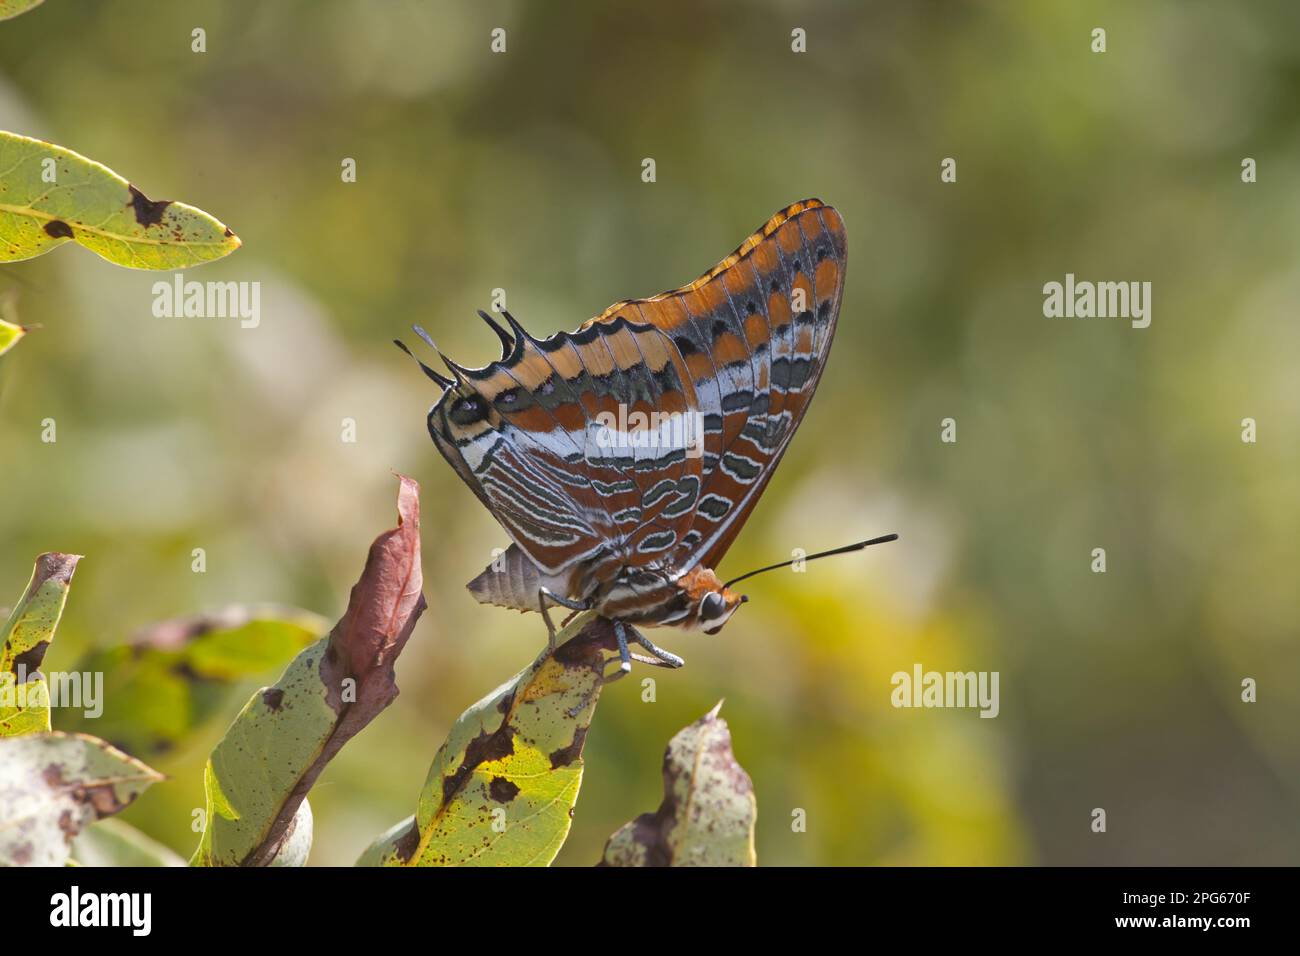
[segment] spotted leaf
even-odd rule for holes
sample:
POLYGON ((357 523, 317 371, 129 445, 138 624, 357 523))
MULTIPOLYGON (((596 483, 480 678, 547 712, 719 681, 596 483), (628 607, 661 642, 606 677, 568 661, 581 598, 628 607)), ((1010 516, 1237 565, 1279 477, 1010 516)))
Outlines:
POLYGON ((238 248, 241 242, 228 227, 203 211, 179 202, 149 199, 140 189, 104 166, 63 147, 0 130, 0 262, 30 259, 72 239, 116 265, 139 269, 164 270, 184 268, 223 257, 238 248))
POLYGON ((394 826, 367 850, 358 865, 422 866, 487 865, 544 866, 552 862, 567 837, 582 778, 582 749, 600 692, 601 674, 614 653, 611 624, 589 612, 579 616, 559 634, 556 652, 545 652, 517 676, 462 713, 433 761, 414 816, 394 826))
POLYGON ((756 866, 754 843, 756 803, 750 778, 734 757, 728 724, 717 716, 720 705, 672 738, 666 750, 663 763, 664 798, 657 812, 644 814, 617 831, 607 842, 602 865, 641 867, 680 866, 756 866))
POLYGON ((60 553, 45 553, 37 558, 32 577, 25 592, 0 631, 0 738, 51 730, 48 681, 39 669, 52 640, 64 608, 71 580, 80 556, 60 553))
POLYGON ((267 679, 300 652, 329 632, 328 620, 298 608, 270 605, 235 605, 212 612, 169 620, 151 625, 128 642, 97 649, 78 660, 74 672, 103 674, 102 712, 89 718, 84 711, 72 710, 62 715, 68 729, 90 731, 145 759, 154 759, 184 744, 186 737, 220 713, 227 713, 246 696, 252 679, 267 679))
POLYGON ((162 779, 162 775, 103 741, 87 735, 54 732, 0 739, 0 865, 61 866, 67 861, 73 839, 86 825, 120 811, 153 783, 162 779))
POLYGON ((347 610, 330 634, 297 655, 276 684, 253 695, 212 753, 205 768, 206 825, 191 864, 217 866, 256 866, 303 863, 309 843, 310 812, 303 809, 308 791, 331 758, 398 695, 392 669, 425 606, 421 588, 418 485, 403 476, 398 497, 399 525, 373 541, 362 575, 352 591, 347 610))

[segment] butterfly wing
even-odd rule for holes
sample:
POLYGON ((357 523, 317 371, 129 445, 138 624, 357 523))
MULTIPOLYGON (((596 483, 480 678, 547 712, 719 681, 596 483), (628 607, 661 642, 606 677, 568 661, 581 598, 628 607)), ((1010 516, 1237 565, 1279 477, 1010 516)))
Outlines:
POLYGON ((606 579, 622 566, 648 563, 679 545, 689 527, 700 484, 701 461, 685 448, 636 440, 622 427, 637 414, 674 413, 685 418, 695 411, 695 395, 682 359, 655 327, 614 320, 576 333, 560 333, 539 341, 510 317, 509 353, 478 371, 456 367, 457 379, 429 413, 429 430, 440 451, 505 528, 517 546, 547 577, 563 579, 563 594, 585 595, 592 582, 606 579))
POLYGON ((695 566, 716 567, 746 520, 776 468, 817 387, 833 338, 842 298, 847 251, 844 221, 835 209, 813 198, 792 205, 774 215, 733 253, 690 285, 646 299, 617 302, 583 329, 627 318, 654 326, 670 338, 689 371, 704 424, 702 483, 690 528, 675 551, 674 562, 683 571, 695 566))
POLYGON ((797 203, 776 214, 736 250, 692 284, 650 298, 617 302, 575 331, 536 340, 511 318, 502 359, 476 371, 454 367, 458 379, 429 413, 429 430, 440 451, 505 528, 519 548, 549 580, 564 580, 566 594, 577 597, 624 568, 666 561, 684 571, 700 563, 714 568, 734 539, 777 466, 816 388, 833 335, 843 289, 846 243, 843 221, 835 210, 814 199, 797 203), (623 422, 653 412, 697 417, 703 428, 694 445, 645 445, 632 440, 623 422))

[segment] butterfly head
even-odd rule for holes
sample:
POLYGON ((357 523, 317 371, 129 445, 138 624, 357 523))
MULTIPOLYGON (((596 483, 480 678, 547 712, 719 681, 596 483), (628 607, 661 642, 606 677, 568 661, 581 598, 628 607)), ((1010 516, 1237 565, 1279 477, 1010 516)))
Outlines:
POLYGON ((745 596, 727 588, 709 568, 696 568, 684 575, 678 583, 687 596, 691 610, 685 626, 699 629, 708 634, 716 634, 726 623, 739 606, 749 599, 745 596))

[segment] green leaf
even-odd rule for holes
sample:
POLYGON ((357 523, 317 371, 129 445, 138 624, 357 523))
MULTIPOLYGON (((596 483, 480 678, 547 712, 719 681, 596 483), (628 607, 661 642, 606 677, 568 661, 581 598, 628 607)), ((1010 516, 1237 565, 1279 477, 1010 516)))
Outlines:
POLYGON ((129 752, 151 760, 183 744, 192 732, 220 713, 229 713, 233 696, 244 682, 284 667, 295 655, 327 633, 328 623, 323 617, 301 609, 274 605, 230 606, 219 611, 165 621, 146 628, 129 643, 98 649, 79 659, 74 671, 103 675, 102 715, 87 718, 82 710, 67 712, 70 729, 91 730, 129 752))
POLYGON ((360 858, 357 865, 449 866, 454 865, 550 865, 567 836, 582 777, 582 748, 599 696, 605 664, 612 657, 613 639, 610 623, 589 612, 579 616, 559 634, 555 653, 544 652, 532 665, 463 713, 436 755, 420 797, 416 814, 381 836, 360 858))
POLYGON ((13 289, 0 291, 0 355, 4 354, 16 345, 19 340, 30 330, 15 321, 16 301, 16 295, 13 289))
POLYGON ((68 859, 72 840, 86 825, 120 811, 153 783, 164 778, 157 772, 99 739, 86 735, 54 732, 0 739, 0 865, 62 866, 68 859))
POLYGON ((12 18, 29 11, 44 2, 44 0, 0 0, 0 21, 12 18))
POLYGON ((63 147, 0 130, 0 262, 30 259, 72 239, 109 261, 130 268, 154 270, 178 269, 221 258, 238 248, 241 242, 225 225, 203 211, 179 202, 149 200, 139 189, 104 166, 63 147))
POLYGON ((23 327, 4 320, 0 317, 0 356, 11 349, 25 335, 27 330, 23 327))
POLYGON ((398 695, 391 670, 425 606, 421 589, 418 484, 399 475, 398 527, 381 535, 371 546, 362 576, 353 588, 346 613, 330 634, 298 655, 273 687, 261 689, 248 702, 212 753, 205 768, 206 825, 191 864, 218 866, 261 866, 304 858, 302 821, 310 811, 299 811, 308 792, 328 761, 398 695))
POLYGON ((359 867, 369 867, 398 864, 394 856, 406 841, 418 840, 418 830, 414 829, 416 816, 412 815, 395 824, 377 838, 363 853, 358 859, 355 865, 359 867))
POLYGON ((79 865, 105 867, 185 867, 185 860, 169 848, 149 837, 131 825, 115 817, 111 817, 92 824, 81 832, 73 842, 72 852, 79 865))
POLYGON ((39 669, 52 640, 66 602, 71 579, 81 556, 59 553, 48 553, 38 556, 31 579, 24 594, 0 630, 0 738, 51 730, 48 682, 39 669))
POLYGON ((725 721, 717 717, 721 701, 712 711, 673 737, 666 750, 663 763, 664 798, 657 812, 644 814, 614 833, 607 843, 601 865, 631 867, 683 866, 755 866, 754 831, 756 819, 756 804, 751 780, 732 754, 730 733, 725 721))

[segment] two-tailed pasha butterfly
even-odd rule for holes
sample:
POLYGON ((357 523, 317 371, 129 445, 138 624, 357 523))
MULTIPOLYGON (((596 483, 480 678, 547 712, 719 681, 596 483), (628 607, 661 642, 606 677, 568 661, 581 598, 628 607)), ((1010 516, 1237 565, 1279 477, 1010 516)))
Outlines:
MULTIPOLYGON (((436 447, 514 540, 507 550, 467 586, 479 602, 543 614, 553 649, 555 634, 547 604, 597 612, 612 622, 622 661, 612 680, 630 671, 629 639, 651 653, 646 663, 681 666, 682 659, 653 645, 633 625, 667 625, 716 633, 747 598, 729 588, 743 578, 795 562, 783 562, 722 583, 713 571, 737 535, 769 482, 812 398, 830 350, 842 299, 847 253, 844 221, 835 209, 811 198, 781 210, 716 266, 687 286, 645 299, 617 302, 573 332, 535 339, 506 311, 506 329, 485 312, 478 313, 501 340, 502 357, 480 369, 465 369, 443 356, 452 378, 419 365, 445 391, 428 414, 428 428, 436 447)), ((897 538, 889 535, 804 558, 810 560, 897 538)))

